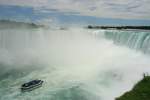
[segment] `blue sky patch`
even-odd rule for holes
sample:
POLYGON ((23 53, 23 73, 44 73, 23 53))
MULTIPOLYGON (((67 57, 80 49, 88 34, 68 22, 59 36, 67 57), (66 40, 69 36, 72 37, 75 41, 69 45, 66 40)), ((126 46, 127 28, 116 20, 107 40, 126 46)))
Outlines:
MULTIPOLYGON (((79 14, 81 13, 75 12, 61 12, 55 9, 46 9, 42 8, 37 10, 31 7, 19 6, 1 5, 0 6, 0 19, 6 19, 20 21, 33 22, 37 22, 41 20, 48 19, 49 19, 59 22, 59 24, 86 24, 103 25, 150 25, 150 20, 127 19, 119 19, 107 18, 103 18, 91 16, 84 16, 79 14)), ((90 9, 92 10, 97 9, 94 7, 90 9)))

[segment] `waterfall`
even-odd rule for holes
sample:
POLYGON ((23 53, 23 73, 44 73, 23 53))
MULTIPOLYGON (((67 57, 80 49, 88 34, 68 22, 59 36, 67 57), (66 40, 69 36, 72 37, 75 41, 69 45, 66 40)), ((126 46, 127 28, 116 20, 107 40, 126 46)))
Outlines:
POLYGON ((66 30, 38 28, 25 28, 27 27, 18 28, 19 26, 12 28, 9 27, 0 29, 0 96, 0 100, 42 100, 114 100, 114 98, 119 96, 123 93, 131 89, 135 83, 141 79, 143 72, 150 72, 150 67, 149 57, 140 52, 130 49, 128 47, 148 53, 150 36, 149 37, 149 32, 122 31, 117 31, 101 30, 103 31, 96 30, 96 31, 79 28, 71 28, 66 30), (24 83, 34 79, 40 79, 44 81, 44 83, 42 87, 28 93, 20 93, 20 86, 24 83))
POLYGON ((105 36, 108 40, 109 39, 113 40, 115 44, 120 45, 125 45, 129 47, 130 48, 134 49, 139 50, 147 54, 148 53, 149 55, 150 51, 150 31, 117 31, 113 30, 115 31, 105 31, 105 36))

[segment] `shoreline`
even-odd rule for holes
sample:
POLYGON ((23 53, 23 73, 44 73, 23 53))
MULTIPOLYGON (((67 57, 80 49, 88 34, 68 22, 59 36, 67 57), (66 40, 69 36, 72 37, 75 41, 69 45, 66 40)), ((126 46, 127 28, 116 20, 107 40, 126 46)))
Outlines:
POLYGON ((132 90, 126 92, 121 96, 116 98, 115 100, 150 100, 150 76, 144 76, 142 80, 135 84, 133 88, 132 89, 132 90))
POLYGON ((104 29, 117 30, 150 30, 150 26, 95 26, 89 25, 85 28, 92 29, 104 29))

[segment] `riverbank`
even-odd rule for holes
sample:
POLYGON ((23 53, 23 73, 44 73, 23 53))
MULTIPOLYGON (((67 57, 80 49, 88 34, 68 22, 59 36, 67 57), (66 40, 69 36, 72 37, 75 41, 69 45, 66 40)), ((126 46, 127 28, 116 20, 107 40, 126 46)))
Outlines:
POLYGON ((115 99, 118 100, 150 100, 150 76, 145 76, 144 78, 135 85, 131 91, 127 92, 118 98, 115 99))
POLYGON ((90 29, 109 29, 122 30, 126 30, 130 29, 135 30, 150 30, 150 26, 96 26, 88 25, 87 28, 90 29))
POLYGON ((10 29, 17 28, 21 28, 25 27, 29 29, 30 27, 30 29, 33 28, 37 28, 44 27, 46 26, 34 23, 30 22, 32 23, 26 22, 20 22, 9 20, 0 20, 0 29, 6 29, 6 28, 10 29))

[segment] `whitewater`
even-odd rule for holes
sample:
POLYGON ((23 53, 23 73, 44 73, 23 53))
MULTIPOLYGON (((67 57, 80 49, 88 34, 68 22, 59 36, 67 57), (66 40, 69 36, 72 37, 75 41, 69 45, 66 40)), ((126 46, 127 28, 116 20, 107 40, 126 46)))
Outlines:
POLYGON ((134 85, 141 79, 143 78, 143 73, 150 73, 150 55, 149 57, 150 49, 150 31, 140 31, 102 30, 91 30, 83 28, 72 27, 64 30, 60 30, 59 28, 33 28, 23 27, 19 28, 18 27, 14 28, 4 28, 0 30, 0 100, 113 100, 121 95, 125 92, 131 90, 134 85), (20 86, 24 83, 35 79, 40 79, 44 81, 43 86, 33 91, 22 93, 20 90, 20 86))

